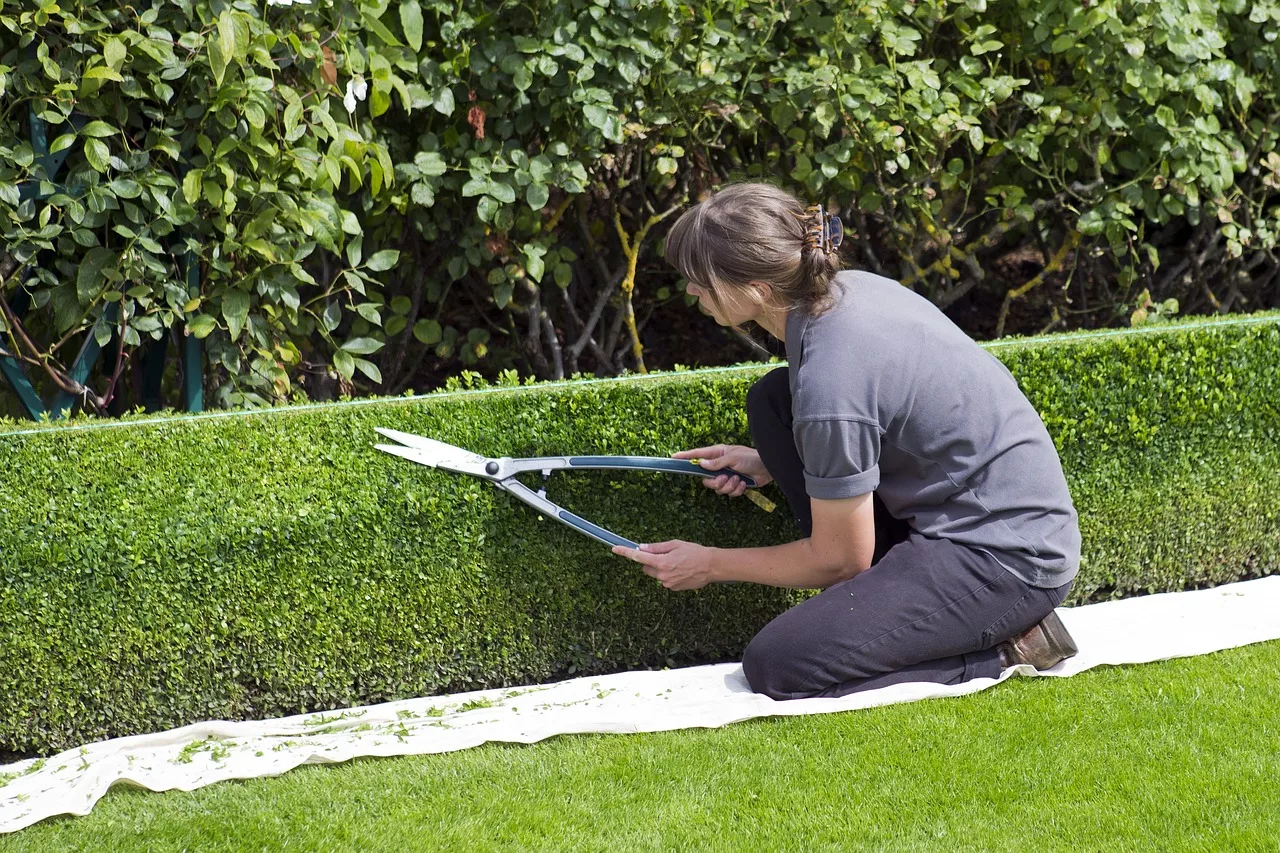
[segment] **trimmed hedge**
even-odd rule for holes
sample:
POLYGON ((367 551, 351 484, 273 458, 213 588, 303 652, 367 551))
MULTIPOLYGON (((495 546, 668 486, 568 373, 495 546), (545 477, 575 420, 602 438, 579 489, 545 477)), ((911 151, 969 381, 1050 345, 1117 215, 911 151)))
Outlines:
MULTIPOLYGON (((672 594, 608 551, 473 478, 419 468, 372 449, 375 425, 429 434, 489 455, 663 453, 716 440, 747 441, 743 395, 765 366, 281 409, 242 414, 94 422, 0 433, 0 729, 0 751, 48 752, 93 739, 160 729, 207 718, 259 717, 585 673, 732 659, 761 625, 803 594, 740 584, 672 594)), ((1280 316, 992 344, 1038 407, 1060 448, 1082 521, 1086 557, 1071 602, 1210 584, 1276 571, 1280 548, 1280 316)), ((794 536, 785 509, 769 516, 747 501, 723 501, 687 477, 581 471, 552 477, 550 496, 586 517, 643 541, 677 537, 723 546, 767 544, 794 536)))

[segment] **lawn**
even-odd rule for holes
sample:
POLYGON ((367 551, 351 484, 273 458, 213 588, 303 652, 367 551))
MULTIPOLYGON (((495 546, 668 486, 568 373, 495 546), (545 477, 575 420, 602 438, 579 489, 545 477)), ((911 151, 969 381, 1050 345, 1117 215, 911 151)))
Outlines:
POLYGON ((1280 640, 1189 659, 1121 668, 1099 668, 1068 679, 1016 679, 972 696, 826 715, 758 720, 722 728, 626 736, 568 736, 528 746, 494 744, 447 755, 358 760, 339 766, 301 768, 278 778, 222 783, 189 793, 114 788, 86 818, 57 818, 0 839, 0 852, 63 850, 417 850, 422 849, 735 850, 1277 850, 1280 831, 1280 640))

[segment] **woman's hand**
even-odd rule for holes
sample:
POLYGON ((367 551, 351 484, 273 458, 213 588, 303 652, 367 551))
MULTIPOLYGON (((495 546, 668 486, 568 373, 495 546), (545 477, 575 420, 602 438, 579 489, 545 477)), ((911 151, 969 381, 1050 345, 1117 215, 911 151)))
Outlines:
POLYGON ((630 559, 641 564, 644 572, 660 581, 666 588, 677 591, 698 589, 713 581, 712 568, 712 559, 716 549, 678 540, 641 545, 639 550, 624 546, 613 546, 613 553, 630 559))
MULTIPOLYGON (((698 460, 701 467, 707 470, 730 468, 755 479, 757 486, 762 486, 772 481, 772 477, 761 461, 759 454, 755 449, 746 446, 718 444, 713 446, 683 451, 671 455, 677 459, 698 460)), ((702 485, 715 490, 718 494, 735 497, 741 496, 747 489, 745 481, 731 473, 705 478, 702 485)))

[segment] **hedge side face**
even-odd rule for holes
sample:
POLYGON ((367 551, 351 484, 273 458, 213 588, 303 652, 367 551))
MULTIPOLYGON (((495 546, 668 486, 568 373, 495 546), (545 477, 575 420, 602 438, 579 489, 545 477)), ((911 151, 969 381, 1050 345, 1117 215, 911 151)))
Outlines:
MULTIPOLYGON (((421 433, 489 455, 661 454, 717 441, 749 443, 742 400, 762 368, 590 383, 210 418, 0 435, 0 710, 0 751, 49 752, 94 739, 162 729, 201 719, 259 717, 612 670, 734 659, 757 629, 803 594, 743 585, 672 594, 607 550, 473 478, 427 469, 373 450, 375 425, 421 433)), ((1086 557, 1071 602, 1215 583, 1275 571, 1280 550, 1280 326, 1263 322, 1197 331, 1180 329, 1100 340, 1035 341, 995 349, 1036 405, 1059 446, 1081 517, 1086 557)), ((726 547, 775 544, 796 536, 785 505, 768 515, 747 501, 723 501, 690 478, 634 473, 582 472, 552 476, 549 496, 583 516, 642 542, 678 538, 726 547)))

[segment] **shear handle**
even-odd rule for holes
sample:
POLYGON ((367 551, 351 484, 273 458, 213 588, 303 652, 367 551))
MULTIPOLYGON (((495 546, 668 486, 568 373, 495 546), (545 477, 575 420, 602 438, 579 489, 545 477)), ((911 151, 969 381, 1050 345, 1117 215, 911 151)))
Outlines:
POLYGON ((744 480, 748 487, 754 487, 758 484, 751 476, 727 468, 714 471, 704 469, 699 465, 689 460, 680 460, 661 457, 617 456, 574 456, 570 457, 540 457, 515 459, 508 461, 504 469, 508 473, 519 473, 542 470, 587 469, 638 470, 691 475, 709 478, 724 474, 732 474, 744 480))
POLYGON ((608 545, 619 545, 639 549, 638 544, 577 516, 542 496, 514 478, 510 478, 496 483, 500 488, 529 505, 544 515, 552 518, 595 540, 608 545))

